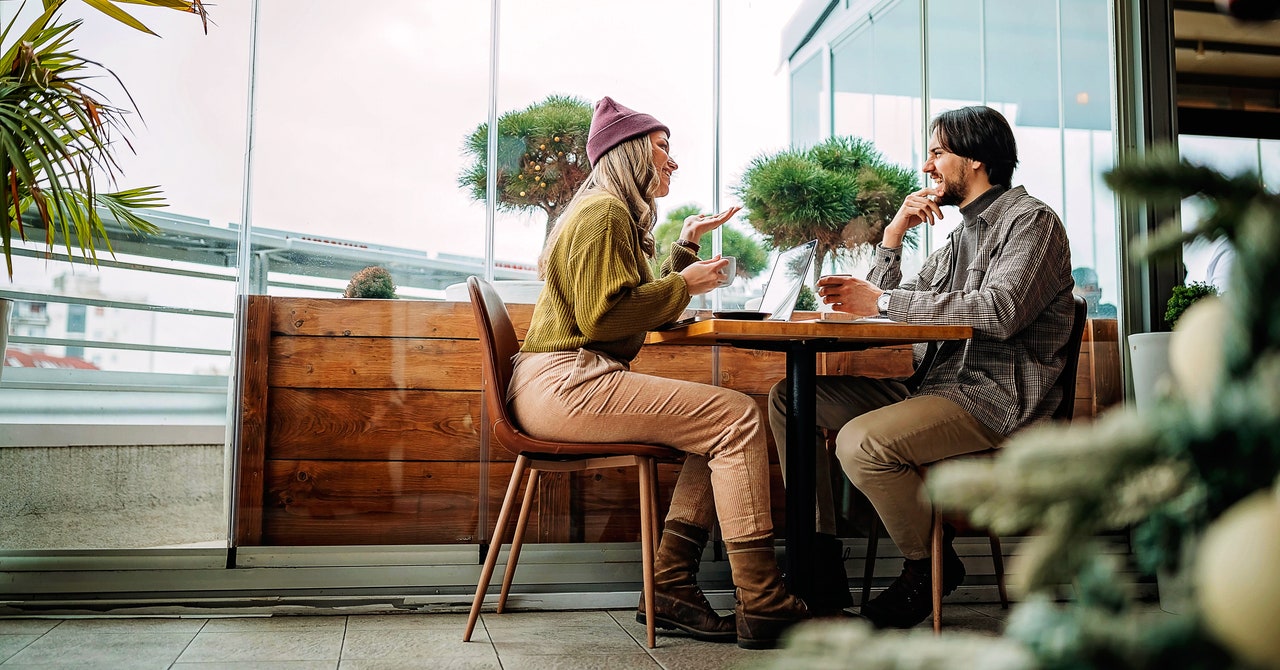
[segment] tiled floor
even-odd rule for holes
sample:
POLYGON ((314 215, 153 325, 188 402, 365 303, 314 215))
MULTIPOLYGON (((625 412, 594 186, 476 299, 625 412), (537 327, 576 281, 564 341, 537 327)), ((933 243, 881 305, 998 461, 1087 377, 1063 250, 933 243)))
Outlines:
MULTIPOLYGON (((777 651, 745 651, 732 644, 704 643, 681 637, 659 635, 657 649, 646 649, 644 627, 635 622, 634 610, 484 614, 470 643, 461 642, 466 614, 385 614, 211 618, 148 618, 0 619, 0 668, 105 668, 199 670, 277 668, 289 670, 335 669, 352 670, 407 668, 489 668, 506 670, 555 668, 678 669, 712 670, 741 667, 768 660, 777 651)), ((996 605, 948 605, 943 609, 947 629, 998 634, 1007 614, 996 605)))

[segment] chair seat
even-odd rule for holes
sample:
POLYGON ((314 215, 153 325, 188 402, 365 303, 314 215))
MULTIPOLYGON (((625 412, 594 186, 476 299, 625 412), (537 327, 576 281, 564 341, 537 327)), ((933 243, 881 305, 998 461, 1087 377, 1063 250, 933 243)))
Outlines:
POLYGON ((495 421, 494 426, 495 437, 502 446, 517 446, 516 455, 524 455, 531 459, 540 460, 577 460, 587 458, 621 455, 650 457, 665 461, 678 461, 683 459, 684 453, 668 446, 636 443, 591 443, 565 442, 540 440, 514 428, 510 423, 503 421, 495 421))

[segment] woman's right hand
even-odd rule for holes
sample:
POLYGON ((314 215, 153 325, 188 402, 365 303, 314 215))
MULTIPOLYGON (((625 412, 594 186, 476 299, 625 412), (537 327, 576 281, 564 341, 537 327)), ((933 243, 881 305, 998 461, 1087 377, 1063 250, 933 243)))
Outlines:
POLYGON ((720 282, 724 279, 728 264, 728 260, 724 259, 718 255, 710 260, 694 262, 679 272, 684 279, 691 296, 704 294, 716 288, 720 282))

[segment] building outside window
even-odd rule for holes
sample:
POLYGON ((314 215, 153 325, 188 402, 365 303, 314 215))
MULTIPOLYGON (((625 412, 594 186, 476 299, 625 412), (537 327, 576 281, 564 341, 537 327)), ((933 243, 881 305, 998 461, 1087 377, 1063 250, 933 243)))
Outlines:
MULTIPOLYGON (((792 144, 803 147, 831 135, 851 135, 871 140, 888 160, 918 170, 923 163, 928 121, 939 112, 981 103, 999 110, 1012 123, 1021 161, 1013 179, 1060 214, 1071 240, 1073 264, 1095 270, 1105 299, 1118 302, 1118 256, 1114 197, 1100 179, 1113 157, 1108 8, 1107 0, 1068 0, 1030 5, 1009 0, 962 0, 950 2, 891 1, 840 3, 818 24, 791 33, 813 36, 805 42, 788 44, 793 82, 803 73, 819 72, 823 53, 830 52, 830 80, 821 89, 833 91, 831 123, 816 136, 799 133, 794 118, 792 144)), ((947 208, 942 221, 925 231, 920 249, 904 258, 904 270, 918 268, 925 255, 940 245, 960 218, 957 211, 947 208)), ((793 107, 822 96, 793 86, 793 107)))

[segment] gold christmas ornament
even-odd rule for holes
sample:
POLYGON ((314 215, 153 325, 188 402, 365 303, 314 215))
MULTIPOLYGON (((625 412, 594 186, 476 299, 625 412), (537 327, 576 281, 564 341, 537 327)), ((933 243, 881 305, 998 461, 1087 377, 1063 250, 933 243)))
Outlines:
POLYGON ((1225 325, 1231 316, 1226 304, 1218 298, 1212 296, 1196 301, 1178 320, 1170 339, 1169 350, 1170 368, 1181 395, 1195 406, 1207 407, 1217 390, 1217 385, 1223 364, 1223 344, 1225 325))
POLYGON ((539 165, 535 165, 534 168, 535 171, 539 171, 541 170, 541 166, 539 165))
POLYGON ((562 139, 558 136, 555 136, 554 139, 555 142, 560 142, 561 140, 562 139))
POLYGON ((1206 625, 1210 633, 1241 658, 1265 668, 1280 669, 1280 635, 1276 634, 1276 622, 1280 620, 1280 498, 1273 489, 1254 494, 1237 503, 1208 526, 1201 542, 1195 567, 1196 590, 1206 625))
POLYGON ((545 144, 541 144, 539 147, 540 150, 544 150, 546 149, 546 145, 545 144))
POLYGON ((526 196, 526 192, 524 191, 522 191, 518 194, 522 197, 526 196))

